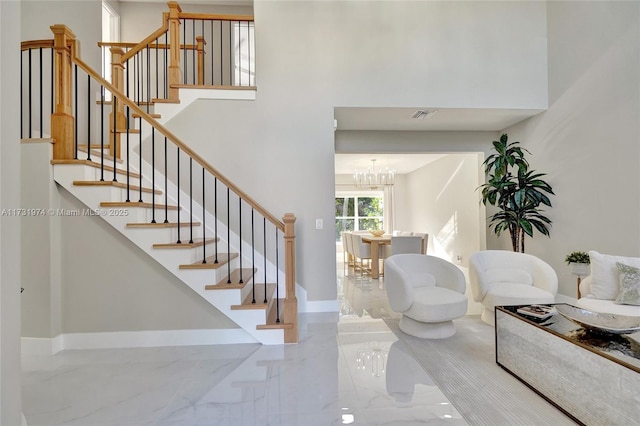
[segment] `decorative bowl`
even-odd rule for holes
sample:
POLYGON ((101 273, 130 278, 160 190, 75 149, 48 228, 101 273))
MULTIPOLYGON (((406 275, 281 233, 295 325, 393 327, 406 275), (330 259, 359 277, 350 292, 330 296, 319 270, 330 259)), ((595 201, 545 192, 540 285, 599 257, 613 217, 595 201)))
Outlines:
POLYGON ((602 332, 603 331, 615 334, 629 334, 640 330, 640 317, 622 315, 618 314, 593 312, 588 310, 575 307, 568 305, 561 304, 555 305, 556 309, 561 315, 586 329, 602 332))
POLYGON ((377 237, 381 237, 386 232, 383 230, 369 230, 369 231, 373 236, 377 237))

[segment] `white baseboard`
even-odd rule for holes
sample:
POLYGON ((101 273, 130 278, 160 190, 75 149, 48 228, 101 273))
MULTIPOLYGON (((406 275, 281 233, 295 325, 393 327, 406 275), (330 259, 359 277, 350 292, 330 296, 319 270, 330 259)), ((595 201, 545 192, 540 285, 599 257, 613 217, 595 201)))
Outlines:
POLYGON ((35 355, 52 355, 62 350, 81 349, 131 348, 170 346, 182 346, 226 344, 258 343, 255 339, 242 329, 202 329, 198 330, 166 330, 119 332, 82 333, 72 333, 59 335, 54 338, 22 338, 22 354, 35 355))

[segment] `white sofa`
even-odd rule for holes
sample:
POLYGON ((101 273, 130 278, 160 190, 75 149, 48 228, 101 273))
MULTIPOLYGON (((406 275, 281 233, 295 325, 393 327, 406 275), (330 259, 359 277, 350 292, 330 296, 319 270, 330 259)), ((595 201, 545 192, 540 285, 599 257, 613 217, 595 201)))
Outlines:
MULTIPOLYGON (((596 251, 589 251, 591 263, 591 275, 581 280, 580 289, 581 296, 576 303, 578 307, 596 312, 600 312, 634 316, 640 316, 640 305, 625 304, 617 303, 623 301, 618 297, 620 294, 620 271, 616 264, 619 263, 640 269, 640 258, 617 256, 602 254, 596 251)), ((624 284, 625 288, 628 284, 624 284)))

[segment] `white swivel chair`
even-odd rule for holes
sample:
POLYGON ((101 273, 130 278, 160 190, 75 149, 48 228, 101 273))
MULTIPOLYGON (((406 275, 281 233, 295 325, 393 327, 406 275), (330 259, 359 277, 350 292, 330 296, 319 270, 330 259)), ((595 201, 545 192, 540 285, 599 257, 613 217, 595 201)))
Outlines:
POLYGON ((542 260, 529 254, 498 250, 487 250, 471 254, 469 261, 469 274, 470 284, 475 301, 480 302, 484 308, 480 318, 487 324, 494 325, 495 321, 494 306, 554 303, 558 287, 558 280, 557 275, 551 266, 542 260))
POLYGON ((418 254, 399 254, 387 258, 385 264, 385 285, 391 309, 402 314, 399 325, 401 331, 414 336, 424 338, 445 338, 455 334, 455 328, 452 320, 464 316, 467 310, 467 299, 465 295, 466 283, 464 275, 460 269, 446 260, 433 256, 418 254))

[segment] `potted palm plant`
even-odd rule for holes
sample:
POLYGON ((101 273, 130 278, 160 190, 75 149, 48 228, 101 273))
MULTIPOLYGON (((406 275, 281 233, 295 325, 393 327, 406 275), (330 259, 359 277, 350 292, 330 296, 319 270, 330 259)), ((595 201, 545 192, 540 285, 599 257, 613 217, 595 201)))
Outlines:
POLYGON ((590 258, 587 252, 581 251, 573 251, 565 257, 565 261, 568 265, 572 267, 572 274, 579 276, 584 276, 588 275, 590 262, 590 258))
POLYGON ((548 195, 555 195, 551 186, 541 178, 546 175, 530 169, 525 154, 530 152, 519 146, 519 142, 509 142, 507 133, 500 136, 500 141, 493 141, 494 154, 490 155, 483 163, 487 179, 486 183, 480 186, 483 205, 489 204, 498 207, 499 211, 490 217, 490 226, 498 237, 504 231, 509 231, 513 251, 525 252, 525 234, 532 238, 535 230, 544 235, 550 236, 549 229, 552 221, 543 214, 540 205, 551 207, 551 202, 548 195))

